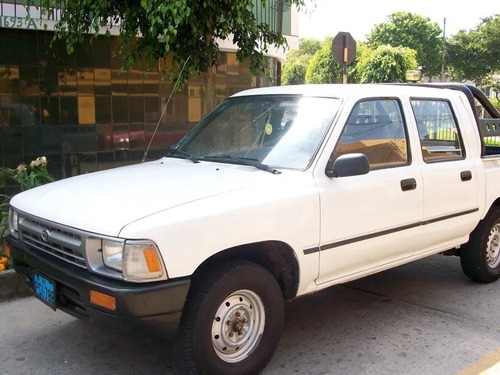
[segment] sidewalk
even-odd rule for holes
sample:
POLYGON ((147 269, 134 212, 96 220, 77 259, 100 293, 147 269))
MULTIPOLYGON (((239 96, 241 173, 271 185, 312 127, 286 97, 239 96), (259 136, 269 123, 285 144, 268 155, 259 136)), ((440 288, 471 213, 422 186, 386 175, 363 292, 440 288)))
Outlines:
POLYGON ((31 295, 30 291, 23 285, 21 281, 17 276, 14 270, 8 270, 0 272, 0 302, 4 302, 10 300, 31 295))

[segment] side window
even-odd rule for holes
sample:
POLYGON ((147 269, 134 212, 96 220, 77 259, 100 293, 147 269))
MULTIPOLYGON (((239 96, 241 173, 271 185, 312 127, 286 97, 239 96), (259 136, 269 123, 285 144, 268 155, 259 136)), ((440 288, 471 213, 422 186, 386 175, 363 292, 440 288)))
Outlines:
POLYGON ((464 159, 464 154, 460 134, 450 106, 449 102, 442 100, 415 99, 411 101, 420 139, 422 153, 424 161, 429 162, 464 159))
POLYGON ((367 156, 371 169, 376 169, 400 166, 409 164, 407 141, 404 124, 402 118, 400 106, 397 100, 391 99, 381 99, 377 100, 363 101, 356 104, 349 117, 339 140, 332 155, 330 162, 331 165, 340 155, 354 153, 362 153, 367 156))

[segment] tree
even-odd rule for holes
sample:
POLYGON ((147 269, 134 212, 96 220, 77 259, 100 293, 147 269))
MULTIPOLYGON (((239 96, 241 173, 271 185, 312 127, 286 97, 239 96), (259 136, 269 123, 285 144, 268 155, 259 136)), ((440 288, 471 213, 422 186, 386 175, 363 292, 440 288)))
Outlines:
POLYGON ((300 40, 299 48, 290 51, 287 55, 287 63, 283 66, 282 79, 282 85, 304 84, 307 68, 311 59, 315 52, 321 49, 321 43, 319 40, 306 38, 300 40))
POLYGON ((496 15, 496 16, 483 19, 478 27, 478 31, 481 36, 481 46, 484 53, 485 62, 490 70, 491 73, 500 71, 500 15, 496 15))
POLYGON ((456 34, 449 38, 446 45, 446 52, 447 72, 454 80, 461 81, 473 81, 478 85, 482 85, 488 76, 496 72, 500 71, 500 37, 500 16, 496 16, 483 19, 479 25, 474 29, 469 31, 461 30, 456 34))
POLYGON ((364 49, 362 58, 356 67, 357 73, 357 78, 360 83, 373 83, 386 82, 399 83, 406 82, 406 74, 407 70, 417 69, 416 51, 405 47, 393 47, 386 45, 373 50, 364 49))
POLYGON ((348 68, 348 80, 351 82, 362 83, 362 75, 367 63, 372 55, 374 51, 364 42, 357 42, 356 51, 356 56, 354 60, 348 68))
POLYGON ((326 38, 321 49, 316 52, 310 61, 309 65, 306 72, 306 83, 310 84, 331 83, 339 83, 343 81, 342 74, 343 76, 343 67, 336 61, 332 55, 331 48, 332 38, 326 38))
POLYGON ((305 78, 308 64, 308 60, 304 60, 303 58, 292 62, 287 62, 283 68, 282 75, 282 82, 281 80, 282 85, 296 85, 305 83, 305 78))
MULTIPOLYGON (((265 71, 267 66, 265 54, 270 46, 286 46, 286 40, 280 30, 274 29, 269 21, 258 19, 253 10, 256 6, 266 6, 266 0, 147 0, 135 1, 131 0, 115 1, 85 0, 41 0, 42 11, 48 11, 54 7, 62 9, 61 16, 55 27, 56 31, 55 38, 65 40, 68 52, 72 52, 77 42, 82 42, 85 34, 91 34, 96 38, 101 29, 107 30, 108 36, 110 27, 119 28, 120 54, 126 67, 131 67, 135 61, 143 59, 149 62, 154 62, 171 55, 177 71, 186 63, 186 68, 183 72, 181 78, 186 80, 189 76, 207 73, 213 76, 213 70, 219 63, 219 47, 217 41, 232 38, 238 49, 236 54, 239 60, 249 59, 251 70, 256 71, 265 71)), ((288 0, 288 4, 293 4, 302 9, 305 5, 305 0, 288 0)), ((283 10, 283 2, 279 0, 276 8, 283 10)))
POLYGON ((375 26, 375 27, 368 36, 368 44, 374 49, 382 45, 390 45, 394 47, 407 47, 416 51, 418 64, 423 67, 423 72, 430 78, 438 75, 441 69, 441 59, 442 41, 440 36, 442 31, 438 24, 431 23, 429 19, 412 13, 404 12, 396 12, 388 16, 389 21, 375 26))

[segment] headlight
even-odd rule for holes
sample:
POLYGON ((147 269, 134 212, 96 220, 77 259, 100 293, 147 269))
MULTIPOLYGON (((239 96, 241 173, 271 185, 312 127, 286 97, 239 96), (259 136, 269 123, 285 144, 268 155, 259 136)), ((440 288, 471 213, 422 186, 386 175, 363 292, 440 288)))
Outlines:
POLYGON ((118 271, 122 271, 122 260, 124 243, 116 241, 108 240, 102 240, 102 251, 104 264, 108 267, 118 271))
POLYGON ((11 235, 17 238, 18 234, 17 235, 18 231, 19 218, 18 213, 11 208, 9 210, 9 226, 11 235))
POLYGON ((163 274, 163 265, 157 248, 152 242, 132 241, 126 241, 123 260, 123 274, 126 279, 138 281, 140 280, 160 278, 163 274))
POLYGON ((149 241, 127 241, 123 242, 106 239, 102 241, 102 252, 104 264, 109 268, 122 272, 125 279, 132 281, 144 281, 159 278, 164 275, 164 269, 160 254, 155 244, 149 241))

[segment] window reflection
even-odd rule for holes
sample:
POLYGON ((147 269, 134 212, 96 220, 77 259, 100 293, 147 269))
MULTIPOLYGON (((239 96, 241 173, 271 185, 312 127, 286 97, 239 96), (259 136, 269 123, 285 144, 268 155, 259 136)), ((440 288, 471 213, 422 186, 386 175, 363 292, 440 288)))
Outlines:
MULTIPOLYGON (((0 166, 16 167, 19 163, 44 154, 49 160, 49 171, 58 178, 140 162, 160 120, 160 124, 147 155, 149 160, 160 157, 170 145, 179 141, 182 137, 204 114, 205 108, 206 82, 204 77, 192 77, 183 88, 175 92, 167 105, 176 78, 172 73, 172 59, 163 59, 159 66, 145 69, 145 64, 138 63, 133 69, 121 71, 122 63, 120 56, 112 51, 118 48, 117 39, 100 37, 90 43, 88 39, 70 56, 61 40, 51 45, 53 33, 44 31, 4 30, 0 35, 0 46, 4 52, 0 55, 0 166)), ((210 102, 217 104, 231 94, 246 88, 268 84, 266 77, 250 75, 249 62, 238 62, 235 54, 223 52, 215 79, 215 99, 210 102)))
POLYGON ((81 125, 92 125, 96 123, 95 108, 95 97, 78 97, 78 113, 79 119, 78 123, 81 125))
POLYGON ((59 73, 58 75, 59 79, 58 83, 59 85, 59 95, 76 95, 77 90, 76 89, 76 69, 62 68, 64 69, 59 69, 59 73))

